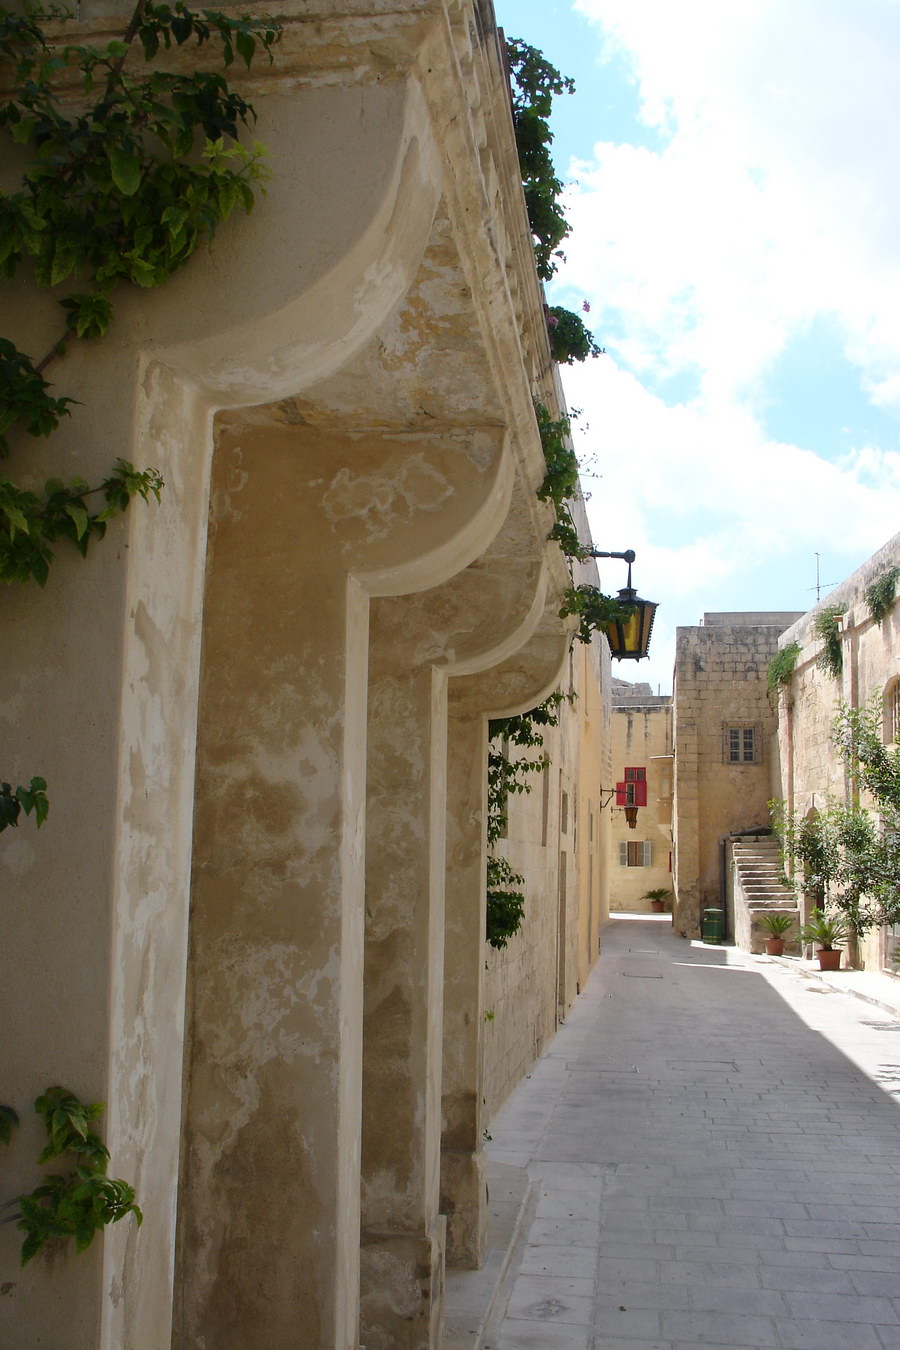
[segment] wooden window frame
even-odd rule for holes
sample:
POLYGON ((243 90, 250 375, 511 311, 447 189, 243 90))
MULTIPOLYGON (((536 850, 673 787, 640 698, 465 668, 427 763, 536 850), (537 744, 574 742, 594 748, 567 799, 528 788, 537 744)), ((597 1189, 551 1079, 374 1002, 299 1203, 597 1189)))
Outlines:
POLYGON ((723 724, 723 761, 731 767, 744 767, 762 763, 762 738, 760 724, 730 722, 723 724), (732 754, 736 747, 737 755, 732 754), (748 755, 748 743, 751 749, 748 755))

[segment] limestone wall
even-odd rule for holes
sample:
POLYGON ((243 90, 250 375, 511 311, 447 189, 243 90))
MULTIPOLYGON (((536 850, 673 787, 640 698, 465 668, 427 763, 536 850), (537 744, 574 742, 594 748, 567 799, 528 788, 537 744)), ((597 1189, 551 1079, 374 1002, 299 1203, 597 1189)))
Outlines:
MULTIPOLYGON (((832 746, 829 732, 838 701, 862 708, 874 699, 879 705, 900 674, 900 612, 897 605, 881 623, 873 623, 863 596, 866 588, 893 566, 900 565, 900 535, 896 536, 782 635, 779 648, 797 642, 801 650, 789 685, 780 692, 778 702, 778 734, 781 764, 779 793, 791 811, 804 814, 825 807, 830 800, 844 805, 852 802, 852 785, 832 746), (839 606, 843 609, 842 638, 843 672, 837 680, 818 668, 816 661, 822 644, 813 631, 816 617, 825 607, 839 606)), ((894 971, 888 957, 897 940, 893 935, 875 931, 867 936, 857 953, 860 964, 872 969, 884 968, 894 971)))
POLYGON ((775 717, 767 692, 766 667, 776 650, 783 623, 746 625, 716 624, 677 629, 674 698, 675 796, 675 927, 686 936, 698 936, 702 909, 720 906, 721 883, 720 840, 732 832, 769 824, 767 803, 771 796, 771 762, 775 717), (732 762, 732 733, 737 733, 737 762, 732 762), (750 743, 743 738, 748 730, 752 735, 752 756, 748 758, 750 743))
POLYGON ((600 949, 600 930, 609 913, 612 869, 610 850, 610 823, 608 813, 601 809, 601 788, 609 779, 612 761, 611 728, 612 722, 609 693, 611 661, 607 642, 596 639, 590 646, 575 644, 574 653, 576 685, 579 690, 579 713, 580 744, 577 813, 578 874, 580 880, 578 960, 576 989, 582 989, 600 949))
MULTIPOLYGON (((630 912, 650 912, 650 902, 642 898, 648 889, 672 889, 672 801, 673 779, 672 740, 672 699, 667 697, 635 696, 626 702, 614 701, 611 720, 612 776, 603 785, 610 788, 625 778, 625 767, 645 768, 648 805, 639 809, 635 829, 628 828, 623 809, 617 806, 615 796, 604 811, 610 818, 610 907, 614 910, 630 912), (644 864, 643 857, 647 851, 638 849, 638 844, 649 844, 649 865, 644 864), (627 861, 628 844, 632 844, 630 866, 627 861), (622 862, 623 845, 627 862, 622 862)), ((671 910, 671 901, 666 901, 666 908, 671 910)))
MULTIPOLYGON (((531 708, 565 677, 569 635, 558 614, 569 572, 549 536, 553 512, 535 498, 545 470, 532 400, 560 410, 513 138, 507 78, 489 4, 425 0, 404 6, 326 0, 286 6, 286 37, 273 62, 235 80, 256 104, 272 171, 268 194, 160 291, 122 291, 109 338, 71 347, 60 388, 78 398, 62 440, 12 439, 11 475, 103 477, 116 455, 163 472, 162 504, 135 504, 83 561, 63 548, 46 590, 3 594, 3 778, 47 777, 52 815, 39 836, 27 822, 0 841, 4 903, 2 1083, 24 1124, 4 1158, 7 1195, 31 1189, 41 1142, 30 1104, 52 1082, 107 1105, 103 1125, 114 1173, 134 1181, 145 1222, 115 1224, 84 1256, 32 1261, 0 1302, 0 1347, 154 1350, 171 1345, 237 1350, 438 1349, 445 1256, 476 1264, 483 1250, 484 822, 486 718, 531 708)), ((575 828, 581 730, 562 731, 549 806, 570 793, 573 828, 552 844, 537 908, 534 1050, 575 992, 580 959, 575 828), (558 857, 568 859, 560 908, 558 857), (549 941, 562 912, 565 942, 549 941)), ((29 353, 45 352, 60 334, 56 308, 21 283, 1 283, 8 337, 29 353)), ((109 38, 119 10, 97 1, 80 16, 79 37, 109 38)), ((0 1233, 0 1261, 15 1269, 19 1236, 7 1224, 0 1233)), ((170 55, 189 69, 198 58, 188 47, 170 55)))
POLYGON ((601 923, 608 916, 606 835, 596 788, 609 755, 609 648, 605 640, 595 638, 589 646, 576 643, 568 658, 562 687, 576 697, 560 705, 558 727, 543 731, 550 767, 531 778, 532 792, 510 797, 508 836, 496 848, 525 879, 525 916, 520 930, 501 951, 486 945, 484 1069, 485 1114, 488 1122, 550 1040, 578 994, 599 952, 601 923))

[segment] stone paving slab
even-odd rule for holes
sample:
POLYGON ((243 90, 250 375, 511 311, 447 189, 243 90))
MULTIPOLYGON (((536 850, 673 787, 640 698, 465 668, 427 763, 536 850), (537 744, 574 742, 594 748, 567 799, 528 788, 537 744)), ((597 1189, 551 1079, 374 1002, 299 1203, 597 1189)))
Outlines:
POLYGON ((597 970, 547 1053, 492 1124, 491 1162, 527 1167, 533 1197, 495 1309, 471 1350, 800 1350, 900 1350, 900 986, 867 982, 864 1001, 794 963, 689 943, 674 937, 667 918, 622 917, 608 925, 597 970), (651 970, 662 979, 637 978, 651 970))

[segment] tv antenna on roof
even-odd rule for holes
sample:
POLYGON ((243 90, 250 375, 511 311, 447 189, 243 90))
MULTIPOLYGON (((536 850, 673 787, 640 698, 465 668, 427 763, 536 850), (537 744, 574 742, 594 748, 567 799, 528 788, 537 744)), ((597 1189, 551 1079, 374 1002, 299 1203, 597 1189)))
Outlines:
POLYGON ((820 583, 820 556, 819 552, 815 552, 816 564, 816 583, 814 588, 807 588, 811 590, 815 588, 816 594, 816 602, 818 603, 821 598, 821 591, 823 586, 831 588, 838 583, 820 583))

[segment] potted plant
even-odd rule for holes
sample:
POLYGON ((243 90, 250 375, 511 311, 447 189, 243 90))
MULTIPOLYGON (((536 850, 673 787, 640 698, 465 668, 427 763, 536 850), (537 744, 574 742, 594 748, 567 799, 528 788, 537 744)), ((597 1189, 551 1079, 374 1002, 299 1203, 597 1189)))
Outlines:
POLYGON ((764 939, 765 943, 766 953, 770 955, 778 956, 783 955, 785 943, 785 935, 793 925, 793 915, 784 912, 774 911, 763 913, 758 916, 759 925, 766 935, 764 939))
POLYGON ((840 969, 841 959, 841 950, 834 945, 846 940, 848 927, 846 919, 840 915, 829 915, 818 909, 814 909, 808 923, 802 926, 800 932, 801 940, 812 944, 816 947, 820 970, 835 971, 840 969))
POLYGON ((672 891, 667 888, 662 887, 652 889, 646 892, 641 898, 651 900, 651 912, 662 912, 666 901, 672 897, 672 891))

